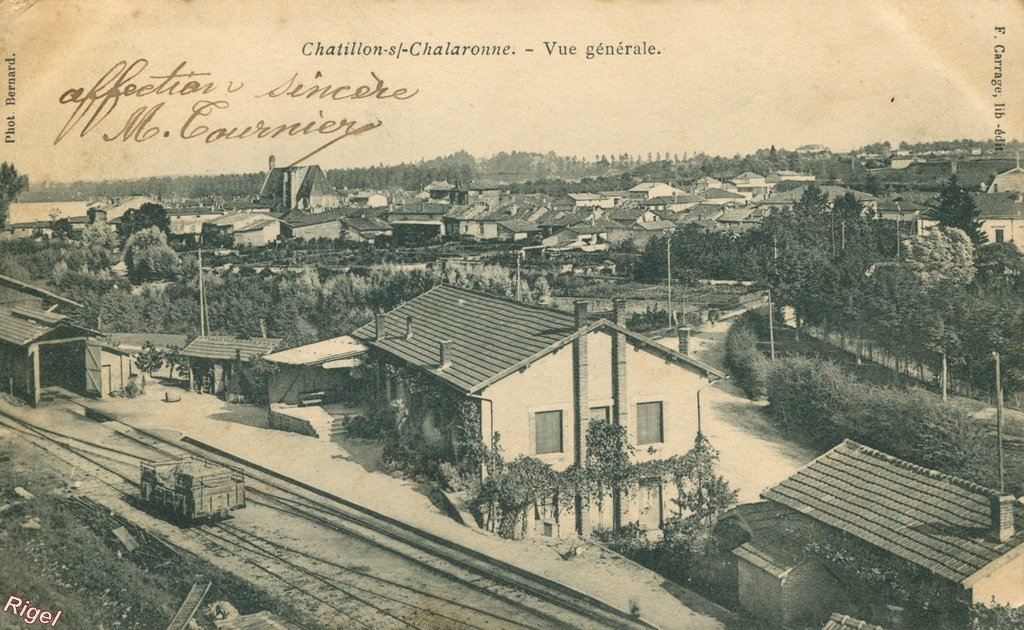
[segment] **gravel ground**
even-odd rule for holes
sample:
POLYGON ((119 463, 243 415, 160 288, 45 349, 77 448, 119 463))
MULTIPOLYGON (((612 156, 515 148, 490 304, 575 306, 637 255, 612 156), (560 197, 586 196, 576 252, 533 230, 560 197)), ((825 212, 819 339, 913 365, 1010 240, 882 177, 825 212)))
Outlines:
POLYGON ((662 577, 600 547, 584 543, 545 539, 510 541, 454 521, 437 509, 417 484, 380 471, 371 449, 362 441, 354 441, 350 450, 341 445, 295 434, 263 429, 266 411, 247 405, 229 404, 213 397, 174 390, 183 399, 176 403, 162 402, 163 387, 150 381, 145 397, 132 400, 110 399, 94 404, 133 425, 173 433, 185 434, 415 526, 559 582, 627 611, 635 601, 643 618, 661 628, 723 628, 731 613, 684 589, 665 590, 662 577), (570 561, 561 557, 574 545, 581 545, 583 552, 570 561))
MULTIPOLYGON (((736 385, 727 380, 718 382, 702 392, 702 428, 714 447, 720 451, 720 471, 732 488, 738 489, 740 503, 758 501, 761 492, 781 481, 812 460, 818 453, 788 441, 767 420, 764 413, 765 402, 749 400, 736 385)), ((690 344, 691 354, 696 358, 719 369, 725 364, 725 337, 732 320, 725 320, 698 330, 691 337, 690 344)), ((674 347, 676 339, 664 339, 662 343, 674 347)))

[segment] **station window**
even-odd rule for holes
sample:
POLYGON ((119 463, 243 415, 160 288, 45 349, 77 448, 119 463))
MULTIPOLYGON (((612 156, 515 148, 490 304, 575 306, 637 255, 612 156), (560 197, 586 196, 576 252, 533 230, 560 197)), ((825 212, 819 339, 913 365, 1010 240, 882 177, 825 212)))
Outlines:
POLYGON ((563 434, 562 412, 557 410, 540 412, 535 414, 535 454, 563 452, 563 434))
POLYGON ((637 445, 660 443, 664 441, 663 422, 663 402, 648 402, 637 404, 637 445))

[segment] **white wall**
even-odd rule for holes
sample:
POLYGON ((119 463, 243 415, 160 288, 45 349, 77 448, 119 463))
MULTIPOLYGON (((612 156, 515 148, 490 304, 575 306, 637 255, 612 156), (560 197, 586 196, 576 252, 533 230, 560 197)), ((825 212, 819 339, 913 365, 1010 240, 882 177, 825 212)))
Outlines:
MULTIPOLYGON (((505 459, 510 460, 519 455, 534 455, 529 431, 530 413, 561 409, 563 421, 563 449, 561 453, 542 454, 536 456, 560 471, 573 463, 572 345, 568 345, 538 361, 524 371, 516 372, 484 390, 481 395, 494 401, 494 431, 499 432, 505 459)), ((664 443, 651 445, 655 453, 648 453, 648 445, 639 446, 636 456, 639 461, 663 458, 687 452, 693 445, 696 433, 696 389, 707 381, 692 369, 670 362, 646 350, 634 348, 627 344, 628 435, 635 446, 636 436, 636 403, 663 401, 664 443)), ((588 384, 590 407, 613 405, 612 385, 611 334, 599 331, 588 335, 588 384)), ((482 416, 484 439, 488 441, 491 429, 488 407, 485 403, 482 416)))

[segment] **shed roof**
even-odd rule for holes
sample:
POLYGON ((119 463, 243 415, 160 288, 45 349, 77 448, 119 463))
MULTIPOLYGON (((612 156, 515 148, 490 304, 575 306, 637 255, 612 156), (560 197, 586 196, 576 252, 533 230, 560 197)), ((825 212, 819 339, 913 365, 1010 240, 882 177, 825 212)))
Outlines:
POLYGON ((264 338, 250 338, 246 339, 229 336, 205 336, 196 338, 181 351, 182 356, 210 359, 235 359, 237 355, 242 361, 247 361, 255 357, 261 357, 275 350, 281 343, 282 339, 264 338))
POLYGON ((600 320, 581 330, 576 330, 574 315, 446 285, 438 285, 384 315, 385 337, 381 340, 375 340, 375 322, 371 322, 353 331, 352 336, 373 347, 378 348, 436 376, 463 391, 475 392, 502 378, 511 371, 525 365, 572 341, 578 335, 605 327, 624 333, 636 344, 707 374, 722 375, 717 370, 605 320, 600 320), (452 342, 452 365, 443 369, 439 369, 439 343, 443 340, 452 342), (406 335, 406 317, 413 317, 411 337, 406 335))
POLYGON ((64 305, 80 308, 84 308, 82 304, 38 286, 28 283, 6 275, 0 274, 0 286, 33 296, 44 300, 58 303, 64 305))
POLYGON ((68 328, 75 332, 92 336, 94 332, 67 322, 65 316, 51 312, 45 311, 22 305, 0 310, 0 340, 15 345, 22 346, 27 345, 60 328, 68 328))
POLYGON ((266 355, 264 358, 268 361, 281 364, 306 366, 319 365, 331 361, 355 356, 366 353, 368 347, 351 336, 344 335, 304 345, 266 355))
POLYGON ((907 462, 849 440, 846 440, 785 480, 763 493, 763 498, 779 503, 891 553, 947 579, 969 586, 980 571, 1012 551, 1024 552, 1024 532, 1020 531, 1006 542, 997 542, 987 537, 991 524, 990 499, 997 491, 907 462))

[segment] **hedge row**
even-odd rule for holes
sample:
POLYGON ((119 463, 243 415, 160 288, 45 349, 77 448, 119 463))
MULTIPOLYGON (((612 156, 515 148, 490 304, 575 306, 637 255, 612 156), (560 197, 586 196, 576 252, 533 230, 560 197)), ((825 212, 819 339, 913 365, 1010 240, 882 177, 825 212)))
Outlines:
POLYGON ((765 382, 770 364, 758 347, 758 341, 762 328, 767 328, 764 314, 753 311, 748 311, 739 317, 730 328, 726 338, 726 366, 737 385, 752 399, 762 398, 765 394, 765 382))
POLYGON ((961 409, 922 389, 898 389, 865 384, 832 362, 800 357, 788 357, 771 364, 765 384, 769 405, 767 410, 769 419, 787 434, 817 448, 830 448, 846 437, 903 459, 990 486, 995 482, 986 459, 991 459, 991 449, 980 426, 961 409))

